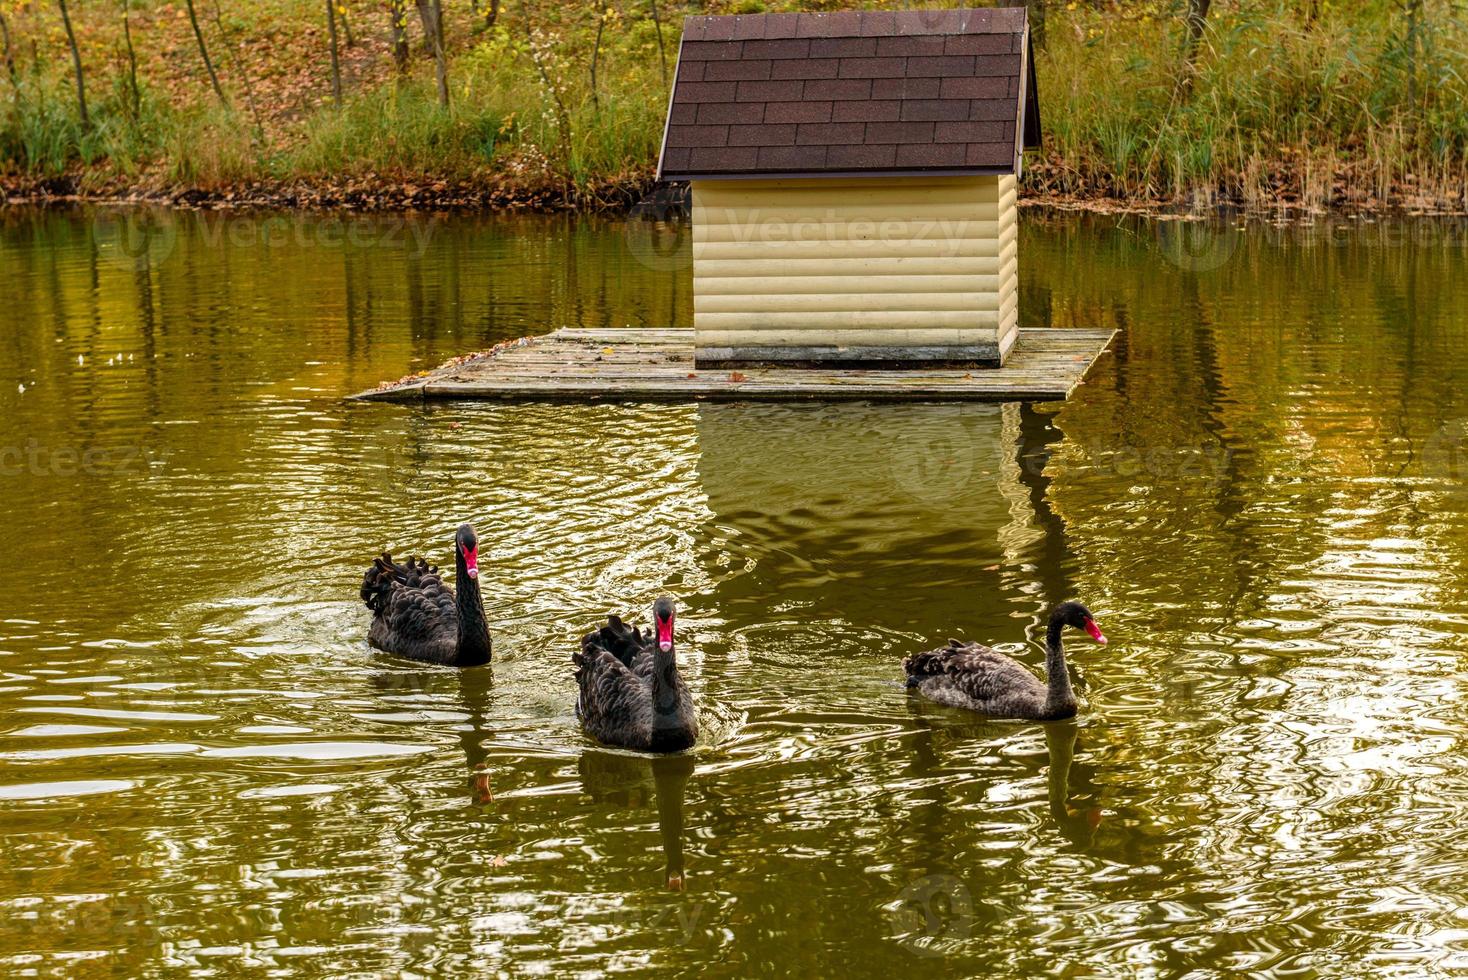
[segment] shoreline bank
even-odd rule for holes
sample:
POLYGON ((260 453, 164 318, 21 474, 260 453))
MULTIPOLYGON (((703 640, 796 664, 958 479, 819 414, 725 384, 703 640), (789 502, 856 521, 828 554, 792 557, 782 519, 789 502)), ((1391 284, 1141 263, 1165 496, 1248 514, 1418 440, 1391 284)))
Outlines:
MULTIPOLYGON (((686 185, 660 184, 650 177, 607 182, 591 189, 520 185, 492 180, 468 182, 423 178, 386 182, 344 181, 301 181, 259 182, 221 187, 103 185, 89 188, 64 179, 21 180, 0 177, 0 207, 131 206, 162 206, 185 210, 339 211, 354 213, 387 213, 403 211, 630 214, 658 218, 685 208, 686 185)), ((1100 191, 1081 195, 1024 189, 1019 200, 1020 207, 1107 214, 1128 214, 1168 218, 1219 215, 1290 220, 1317 217, 1468 217, 1468 206, 1459 201, 1402 194, 1383 201, 1337 200, 1325 206, 1304 205, 1291 195, 1282 195, 1261 205, 1223 196, 1188 201, 1121 197, 1100 191)))

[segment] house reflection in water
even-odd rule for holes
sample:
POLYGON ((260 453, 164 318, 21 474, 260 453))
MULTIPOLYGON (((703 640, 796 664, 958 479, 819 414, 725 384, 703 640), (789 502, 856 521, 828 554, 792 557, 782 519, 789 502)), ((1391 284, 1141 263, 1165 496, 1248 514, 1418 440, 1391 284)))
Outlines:
POLYGON ((801 609, 807 619, 846 618, 916 633, 940 627, 988 637, 1007 615, 1037 621, 1049 604, 1068 592, 1063 528, 1046 503, 1045 453, 1062 436, 1045 414, 1026 404, 848 404, 809 405, 704 404, 698 408, 699 474, 718 536, 710 553, 743 560, 744 568, 711 569, 720 607, 734 619, 739 604, 775 602, 788 616, 801 609))

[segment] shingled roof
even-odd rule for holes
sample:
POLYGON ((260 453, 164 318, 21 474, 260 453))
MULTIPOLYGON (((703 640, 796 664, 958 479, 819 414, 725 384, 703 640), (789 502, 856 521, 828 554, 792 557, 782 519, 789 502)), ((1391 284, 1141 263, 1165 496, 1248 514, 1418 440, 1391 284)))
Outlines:
POLYGON ((1017 7, 947 10, 879 11, 686 17, 659 168, 659 179, 938 173, 1018 173, 1023 149, 1040 145, 1039 113, 1026 9, 1017 7))

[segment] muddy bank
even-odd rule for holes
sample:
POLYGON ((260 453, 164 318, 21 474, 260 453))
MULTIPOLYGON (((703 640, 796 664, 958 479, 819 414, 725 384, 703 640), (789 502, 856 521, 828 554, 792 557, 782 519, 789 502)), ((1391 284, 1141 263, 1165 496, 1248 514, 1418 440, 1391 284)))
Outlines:
MULTIPOLYGON (((557 182, 527 183, 493 176, 468 180, 412 176, 307 180, 256 181, 217 187, 97 181, 80 174, 46 178, 0 175, 0 205, 152 204, 199 210, 339 210, 356 212, 443 211, 612 212, 661 219, 687 213, 687 184, 659 184, 648 171, 578 186, 557 182)), ((1077 181, 1048 162, 1031 166, 1021 190, 1020 205, 1092 212, 1172 216, 1218 214, 1288 219, 1318 215, 1468 215, 1468 193, 1464 189, 1396 186, 1383 196, 1351 188, 1359 185, 1345 179, 1338 180, 1331 195, 1307 195, 1283 172, 1261 191, 1257 186, 1246 193, 1230 187, 1180 198, 1127 196, 1106 182, 1092 181, 1076 189, 1077 181)))

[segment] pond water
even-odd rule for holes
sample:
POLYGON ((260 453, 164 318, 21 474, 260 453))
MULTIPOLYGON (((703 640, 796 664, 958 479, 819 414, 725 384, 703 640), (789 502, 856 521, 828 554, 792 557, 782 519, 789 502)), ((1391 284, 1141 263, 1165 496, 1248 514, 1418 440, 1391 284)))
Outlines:
POLYGON ((392 405, 347 403, 342 396, 500 340, 553 327, 687 324, 692 314, 685 235, 606 219, 265 216, 0 210, 0 550, 8 573, 0 598, 0 963, 13 975, 450 972, 754 975, 1203 975, 1231 968, 1296 977, 1454 975, 1468 967, 1468 269, 1468 227, 1452 224, 1189 225, 1026 212, 1021 230, 1023 324, 1119 327, 1125 333, 1066 405, 392 405), (692 755, 657 760, 596 748, 577 731, 569 657, 577 636, 610 610, 639 617, 663 591, 682 600, 680 659, 702 702, 704 737, 692 755), (900 658, 958 635, 991 642, 1039 669, 1044 612, 1071 595, 1091 605, 1112 645, 1071 645, 1072 671, 1088 705, 1074 724, 998 723, 912 700, 901 686, 900 658), (357 589, 368 559, 385 546, 448 563, 454 526, 476 522, 496 660, 485 670, 427 669, 371 652, 357 589))

